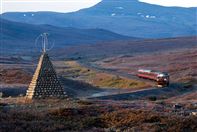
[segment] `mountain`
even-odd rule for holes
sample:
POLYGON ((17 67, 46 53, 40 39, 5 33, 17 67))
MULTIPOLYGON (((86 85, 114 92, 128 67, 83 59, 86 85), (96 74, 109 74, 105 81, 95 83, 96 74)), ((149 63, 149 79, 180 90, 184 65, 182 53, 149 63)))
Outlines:
POLYGON ((183 36, 197 35, 197 22, 196 14, 197 8, 192 8, 170 7, 166 7, 139 2, 138 0, 104 0, 94 6, 86 9, 80 10, 76 12, 70 13, 41 12, 27 12, 17 13, 19 12, 4 13, 2 16, 3 18, 14 21, 30 23, 35 24, 48 24, 52 25, 65 27, 86 28, 100 28, 112 31, 124 35, 137 37, 144 38, 161 38, 183 36))
POLYGON ((55 48, 59 48, 64 47, 69 45, 90 44, 107 41, 117 40, 134 39, 134 38, 129 37, 117 34, 106 30, 100 29, 87 29, 65 28, 61 28, 53 26, 47 25, 34 25, 22 23, 8 21, 3 19, 0 19, 0 20, 2 27, 2 32, 0 32, 1 51, 4 51, 9 52, 9 48, 11 52, 16 51, 20 51, 30 49, 28 50, 32 50, 36 48, 35 45, 35 40, 41 33, 46 32, 50 34, 49 40, 50 39, 52 43, 54 40, 55 44, 55 48))

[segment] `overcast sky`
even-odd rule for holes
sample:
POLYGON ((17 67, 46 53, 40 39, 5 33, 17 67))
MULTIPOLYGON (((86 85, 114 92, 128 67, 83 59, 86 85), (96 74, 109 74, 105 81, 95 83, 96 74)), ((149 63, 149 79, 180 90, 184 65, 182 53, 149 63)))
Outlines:
MULTIPOLYGON (((96 4, 102 0, 0 0, 1 2, 1 6, 0 4, 1 11, 0 13, 5 12, 13 12, 18 11, 16 12, 31 11, 46 11, 65 12, 69 12, 76 11, 83 8, 87 8, 92 6, 96 4)), ((150 3, 155 4, 166 6, 172 6, 191 7, 197 7, 197 0, 139 0, 141 1, 150 3)))

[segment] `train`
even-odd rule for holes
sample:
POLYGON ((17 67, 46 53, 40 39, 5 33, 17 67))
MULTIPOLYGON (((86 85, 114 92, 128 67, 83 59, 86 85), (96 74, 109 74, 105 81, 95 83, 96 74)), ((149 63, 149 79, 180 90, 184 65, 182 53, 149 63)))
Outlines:
POLYGON ((139 69, 137 75, 137 76, 141 78, 153 80, 157 82, 157 86, 160 87, 168 87, 170 82, 170 78, 168 73, 164 72, 160 72, 156 71, 143 69, 139 69))

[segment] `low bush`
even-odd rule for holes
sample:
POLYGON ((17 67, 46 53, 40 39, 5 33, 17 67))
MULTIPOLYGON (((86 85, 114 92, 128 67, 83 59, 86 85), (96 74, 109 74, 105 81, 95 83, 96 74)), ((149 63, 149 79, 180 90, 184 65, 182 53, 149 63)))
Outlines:
POLYGON ((47 112, 37 111, 36 112, 30 111, 14 111, 0 112, 0 131, 50 131, 89 131, 104 130, 135 131, 170 131, 177 132, 186 131, 195 132, 197 129, 197 117, 194 116, 184 117, 173 116, 169 114, 165 114, 159 113, 153 111, 137 110, 133 110, 128 108, 124 108, 119 106, 104 105, 100 106, 90 105, 92 106, 87 106, 76 108, 67 108, 51 109, 47 112))
POLYGON ((157 97, 155 96, 152 96, 148 97, 148 100, 152 101, 156 101, 157 99, 157 97))

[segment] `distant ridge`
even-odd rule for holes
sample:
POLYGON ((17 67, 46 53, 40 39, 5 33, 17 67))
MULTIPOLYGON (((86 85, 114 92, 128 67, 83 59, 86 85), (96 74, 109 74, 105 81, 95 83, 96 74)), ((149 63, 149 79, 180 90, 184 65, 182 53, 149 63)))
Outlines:
POLYGON ((179 37, 175 38, 159 39, 150 39, 135 41, 115 41, 103 43, 101 43, 93 45, 89 45, 70 47, 66 47, 58 50, 58 53, 56 49, 51 53, 52 55, 57 57, 58 58, 65 58, 65 57, 79 60, 88 59, 101 58, 112 57, 121 55, 122 56, 132 56, 138 54, 151 53, 155 53, 157 52, 158 54, 163 51, 178 50, 178 49, 191 48, 197 48, 196 41, 197 43, 197 36, 192 36, 188 37, 179 37))
POLYGON ((176 37, 197 35, 197 18, 196 14, 197 8, 192 8, 170 7, 165 7, 157 5, 152 5, 147 3, 143 3, 136 0, 103 0, 96 5, 92 7, 75 12, 71 13, 66 13, 44 12, 27 12, 19 13, 15 12, 11 13, 3 13, 2 17, 9 20, 28 23, 37 24, 48 24, 52 25, 65 27, 88 28, 100 28, 108 30, 115 32, 119 34, 141 38, 161 38, 176 37))
POLYGON ((50 38, 55 42, 55 44, 54 48, 59 48, 72 45, 89 44, 90 44, 107 41, 118 40, 137 39, 117 34, 106 30, 100 29, 80 29, 68 27, 66 28, 61 28, 53 26, 47 25, 36 25, 21 23, 8 21, 3 19, 0 19, 2 23, 2 32, 0 32, 1 39, 1 51, 5 51, 9 53, 9 51, 13 52, 18 52, 23 51, 28 49, 33 51, 36 47, 35 46, 35 40, 40 33, 46 32, 50 34, 50 38))

